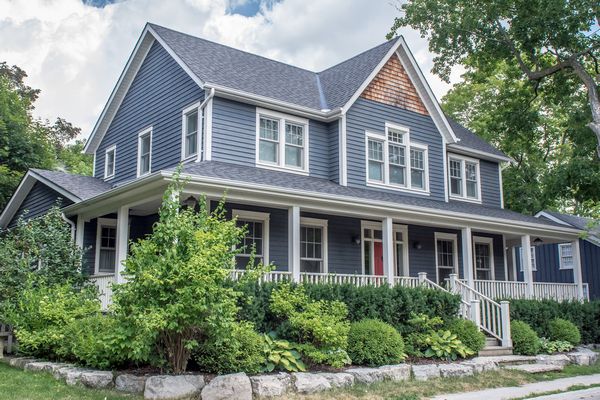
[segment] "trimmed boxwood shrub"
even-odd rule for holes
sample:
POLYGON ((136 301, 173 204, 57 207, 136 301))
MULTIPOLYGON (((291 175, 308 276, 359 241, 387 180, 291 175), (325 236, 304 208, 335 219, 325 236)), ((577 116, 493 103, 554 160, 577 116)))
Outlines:
POLYGON ((405 358, 404 349, 404 343, 401 335, 390 325, 382 321, 374 319, 365 319, 351 324, 348 340, 348 353, 354 365, 364 365, 374 367, 384 365, 400 363, 405 358))
POLYGON ((553 341, 564 341, 568 342, 574 346, 578 345, 581 341, 581 336, 579 331, 577 327, 571 322, 567 320, 559 318, 556 318, 550 322, 548 327, 549 339, 553 341))
POLYGON ((485 346, 485 336, 472 321, 457 318, 447 323, 447 329, 458 337, 458 338, 465 346, 476 354, 485 346))
POLYGON ((536 355, 540 350, 540 339, 534 330, 526 322, 516 320, 511 322, 511 332, 513 344, 513 353, 521 355, 536 355))

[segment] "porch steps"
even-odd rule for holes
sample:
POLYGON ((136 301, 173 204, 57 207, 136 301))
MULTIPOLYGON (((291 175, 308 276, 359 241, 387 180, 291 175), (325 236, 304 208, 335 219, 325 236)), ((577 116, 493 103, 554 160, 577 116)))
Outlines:
POLYGON ((502 347, 498 339, 491 337, 486 337, 485 345, 483 349, 479 351, 478 355, 481 357, 504 356, 509 356, 513 354, 512 347, 502 347))

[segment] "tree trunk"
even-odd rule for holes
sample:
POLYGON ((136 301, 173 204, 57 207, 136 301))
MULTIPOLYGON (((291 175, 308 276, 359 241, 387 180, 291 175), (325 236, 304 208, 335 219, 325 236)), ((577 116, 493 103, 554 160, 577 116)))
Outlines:
POLYGON ((575 73, 583 82, 588 92, 588 98, 592 116, 592 121, 587 126, 595 133, 597 140, 597 154, 600 159, 600 95, 597 84, 592 76, 578 60, 573 60, 572 67, 575 73))

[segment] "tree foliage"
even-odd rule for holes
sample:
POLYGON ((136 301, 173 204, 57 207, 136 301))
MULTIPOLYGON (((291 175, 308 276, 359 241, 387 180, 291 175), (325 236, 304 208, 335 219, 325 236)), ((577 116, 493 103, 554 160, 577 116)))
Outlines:
POLYGON ((428 38, 430 50, 436 54, 433 71, 447 81, 454 65, 464 64, 467 59, 474 59, 479 62, 504 61, 517 67, 521 75, 533 82, 536 88, 555 74, 572 77, 579 91, 585 91, 592 122, 587 125, 596 135, 598 143, 598 153, 600 157, 600 95, 598 87, 599 67, 597 58, 600 51, 600 38, 597 33, 600 20, 600 13, 597 0, 579 0, 575 1, 555 0, 496 0, 480 1, 458 0, 408 0, 399 7, 402 15, 397 17, 388 36, 392 36, 402 27, 410 26, 428 38))
POLYGON ((33 118, 32 114, 35 102, 39 95, 40 91, 27 86, 24 81, 27 76, 23 70, 16 66, 9 67, 5 62, 0 62, 0 210, 4 207, 23 175, 29 168, 60 169, 76 173, 91 173, 92 160, 90 156, 79 153, 82 148, 82 142, 70 143, 80 135, 80 129, 63 119, 58 117, 54 123, 33 118))

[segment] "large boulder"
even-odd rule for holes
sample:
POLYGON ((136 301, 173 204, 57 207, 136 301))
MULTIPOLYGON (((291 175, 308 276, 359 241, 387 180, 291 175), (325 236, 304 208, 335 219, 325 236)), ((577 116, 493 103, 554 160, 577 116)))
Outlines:
POLYGON ((31 361, 33 362, 29 362, 24 365, 24 370, 28 371, 37 372, 41 372, 46 370, 46 368, 49 368, 52 363, 51 362, 39 361, 31 361))
POLYGON ((537 363, 542 364, 547 364, 563 366, 570 365, 571 361, 567 355, 563 354, 556 354, 554 355, 540 355, 536 356, 537 363))
POLYGON ((460 377, 469 376, 474 374, 474 370, 472 366, 467 365, 455 364, 442 364, 438 366, 440 371, 440 375, 443 377, 460 377))
POLYGON ((130 374, 121 374, 116 377, 115 382, 115 390, 125 392, 127 393, 140 394, 144 392, 145 385, 147 377, 143 376, 138 376, 130 374))
POLYGON ((413 374, 415 380, 421 381, 425 381, 436 378, 440 378, 440 370, 438 366, 434 364, 428 364, 426 365, 416 365, 412 366, 412 370, 413 374))
POLYGON ((376 382, 380 382, 384 380, 385 374, 384 372, 377 368, 351 368, 346 370, 346 372, 351 374, 355 377, 355 382, 365 384, 371 384, 376 382))
POLYGON ((207 385, 202 389, 201 394, 202 400, 252 400, 252 388, 250 380, 245 373, 237 373, 235 374, 221 375, 216 377, 207 385))
POLYGON ((292 373, 295 388, 298 393, 303 394, 310 394, 315 393, 326 390, 331 389, 332 386, 326 378, 319 374, 307 373, 292 373))
POLYGON ((86 372, 90 372, 90 370, 69 366, 63 367, 56 370, 53 375, 56 379, 60 379, 65 381, 67 385, 71 386, 76 385, 80 383, 82 374, 86 372))
POLYGON ((319 375, 325 378, 330 384, 334 388, 348 387, 353 385, 355 380, 354 375, 347 373, 341 372, 339 373, 319 373, 319 375))
POLYGON ((291 386, 291 375, 282 372, 274 375, 262 375, 250 377, 250 379, 254 396, 258 399, 265 399, 277 397, 285 395, 289 390, 291 386))
POLYGON ((396 365, 390 365, 382 366, 378 368, 383 375, 384 379, 394 381, 405 381, 410 379, 411 375, 411 366, 407 364, 400 364, 396 365))
POLYGON ((111 388, 113 385, 113 373, 109 371, 88 371, 82 373, 80 377, 80 381, 83 385, 91 388, 100 389, 111 388))
POLYGON ((28 357, 16 357, 10 359, 9 365, 13 367, 20 368, 24 368, 26 364, 36 361, 34 358, 28 357))
POLYGON ((493 371, 498 369, 498 365, 494 361, 488 360, 484 358, 477 358, 479 359, 474 359, 462 362, 461 365, 464 365, 468 367, 473 368, 474 373, 480 373, 488 371, 493 371))
POLYGON ((205 383, 203 375, 179 375, 177 376, 163 375, 149 377, 146 381, 144 392, 144 398, 152 400, 164 400, 197 399, 205 383))

